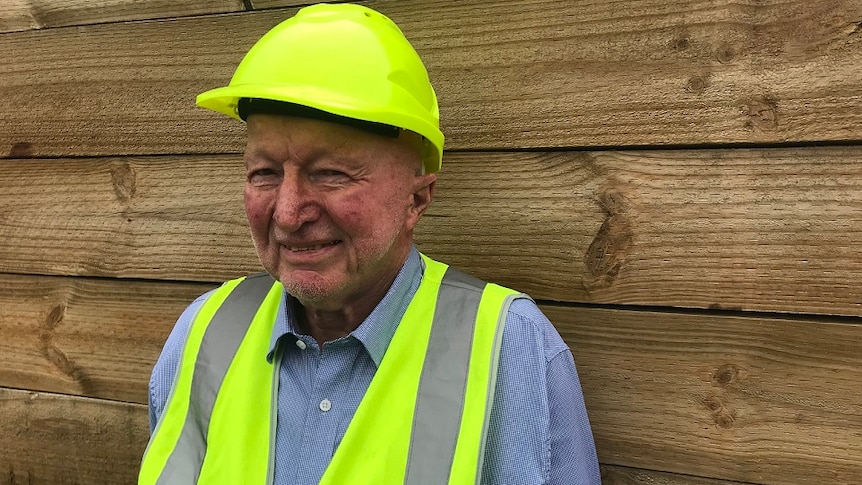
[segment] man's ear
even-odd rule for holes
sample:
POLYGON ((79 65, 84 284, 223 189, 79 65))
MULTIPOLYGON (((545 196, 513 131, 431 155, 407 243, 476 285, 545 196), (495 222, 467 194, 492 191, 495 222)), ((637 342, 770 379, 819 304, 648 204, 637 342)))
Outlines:
POLYGON ((413 198, 408 217, 408 230, 412 230, 418 222, 426 210, 430 205, 433 199, 437 178, 434 173, 415 176, 412 196, 413 198))

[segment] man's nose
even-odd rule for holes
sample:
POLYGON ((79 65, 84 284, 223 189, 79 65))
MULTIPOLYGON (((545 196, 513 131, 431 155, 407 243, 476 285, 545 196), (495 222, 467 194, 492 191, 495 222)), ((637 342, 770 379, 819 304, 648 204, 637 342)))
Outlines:
POLYGON ((295 174, 285 174, 278 192, 275 209, 273 215, 274 220, 280 229, 286 232, 293 232, 298 230, 305 224, 320 218, 320 208, 318 195, 310 184, 300 176, 295 174))

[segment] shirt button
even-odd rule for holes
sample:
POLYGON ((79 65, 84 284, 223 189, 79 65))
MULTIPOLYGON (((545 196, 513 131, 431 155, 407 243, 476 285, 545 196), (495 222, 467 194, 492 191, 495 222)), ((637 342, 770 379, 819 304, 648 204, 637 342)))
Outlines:
POLYGON ((322 412, 326 412, 330 410, 331 408, 331 403, 328 399, 324 399, 319 403, 319 407, 322 412))
POLYGON ((302 340, 301 339, 297 339, 296 341, 296 345, 300 350, 304 350, 307 348, 307 344, 302 340))

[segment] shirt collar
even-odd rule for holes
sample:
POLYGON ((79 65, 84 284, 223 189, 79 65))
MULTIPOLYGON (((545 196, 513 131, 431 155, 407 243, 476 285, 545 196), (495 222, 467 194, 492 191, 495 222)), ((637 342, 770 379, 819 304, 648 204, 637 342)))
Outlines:
MULTIPOLYGON (((419 251, 414 246, 387 293, 365 320, 349 335, 357 340, 363 345, 376 366, 379 366, 399 323, 420 283, 424 268, 419 251)), ((275 324, 271 338, 267 360, 272 362, 278 344, 284 336, 289 335, 294 339, 298 338, 300 332, 289 312, 287 302, 290 297, 285 291, 280 302, 275 324)))

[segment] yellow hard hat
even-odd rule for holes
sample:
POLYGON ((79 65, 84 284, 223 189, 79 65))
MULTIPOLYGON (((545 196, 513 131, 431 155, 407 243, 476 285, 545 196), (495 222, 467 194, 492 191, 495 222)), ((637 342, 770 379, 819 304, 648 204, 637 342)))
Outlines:
POLYGON ((275 112, 274 105, 286 107, 282 112, 381 128, 406 129, 424 136, 423 157, 426 172, 437 172, 441 166, 444 137, 439 127, 439 111, 436 96, 421 59, 398 27, 387 17, 367 7, 350 4, 318 4, 301 9, 295 16, 282 22, 270 30, 250 49, 237 68, 228 86, 207 91, 197 96, 197 105, 240 119, 245 119, 243 110, 275 112))

